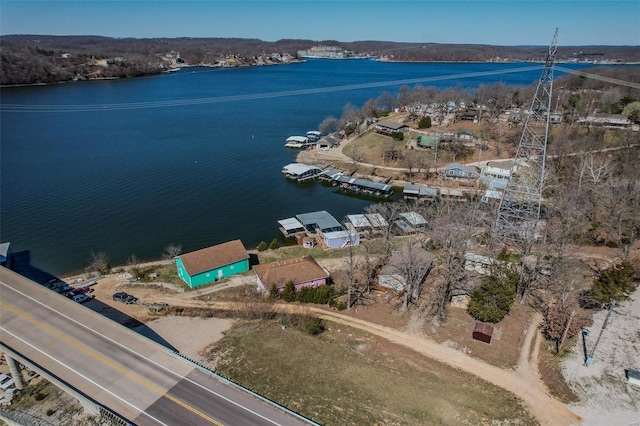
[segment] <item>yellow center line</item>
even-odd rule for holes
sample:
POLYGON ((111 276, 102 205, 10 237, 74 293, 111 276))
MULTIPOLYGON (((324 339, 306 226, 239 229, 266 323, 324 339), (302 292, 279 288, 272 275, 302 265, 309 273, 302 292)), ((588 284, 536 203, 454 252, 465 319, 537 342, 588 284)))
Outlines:
POLYGON ((102 363, 114 369, 161 396, 163 396, 211 423, 219 426, 223 426, 221 423, 183 401, 165 392, 159 387, 150 383, 141 377, 132 373, 126 369, 76 341, 44 324, 32 317, 7 304, 6 302, 0 301, 0 306, 10 311, 56 337, 64 341, 70 345, 83 352, 102 363))

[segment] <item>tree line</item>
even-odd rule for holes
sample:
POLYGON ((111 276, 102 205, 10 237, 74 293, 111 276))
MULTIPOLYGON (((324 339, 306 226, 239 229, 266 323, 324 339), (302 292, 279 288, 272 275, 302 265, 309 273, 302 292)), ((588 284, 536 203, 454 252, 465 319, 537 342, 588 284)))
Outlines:
MULTIPOLYGON (((270 42, 257 39, 231 38, 153 38, 147 39, 88 36, 9 35, 0 37, 0 84, 4 86, 24 84, 48 84, 90 78, 131 77, 161 73, 167 64, 167 53, 177 54, 188 65, 213 64, 225 58, 232 57, 247 66, 259 64, 258 58, 275 54, 296 56, 297 52, 318 44, 339 46, 345 49, 393 61, 442 61, 465 62, 510 61, 544 61, 548 48, 537 46, 510 46, 462 45, 427 43, 403 43, 379 41, 342 42, 334 40, 317 41, 298 39, 286 39, 270 42), (92 63, 92 59, 117 58, 125 58, 115 67, 99 67, 92 63)), ((631 46, 582 46, 578 47, 559 47, 556 56, 557 60, 597 60, 612 62, 640 62, 640 50, 631 46)))

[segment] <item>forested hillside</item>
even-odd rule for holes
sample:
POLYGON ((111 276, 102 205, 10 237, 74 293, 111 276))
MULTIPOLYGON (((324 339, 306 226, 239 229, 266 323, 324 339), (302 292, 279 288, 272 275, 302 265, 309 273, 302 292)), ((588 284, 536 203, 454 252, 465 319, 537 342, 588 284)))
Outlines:
MULTIPOLYGON (((547 50, 546 46, 509 46, 461 45, 426 43, 404 43, 373 41, 363 41, 344 43, 338 41, 282 40, 271 42, 254 39, 222 38, 190 38, 122 39, 94 36, 67 36, 16 35, 0 37, 1 84, 5 86, 24 84, 46 84, 86 79, 134 77, 165 72, 171 65, 250 66, 296 61, 297 51, 319 44, 337 46, 360 53, 395 61, 543 61, 547 50)), ((640 62, 640 48, 636 46, 582 46, 578 47, 559 47, 556 61, 640 62)))

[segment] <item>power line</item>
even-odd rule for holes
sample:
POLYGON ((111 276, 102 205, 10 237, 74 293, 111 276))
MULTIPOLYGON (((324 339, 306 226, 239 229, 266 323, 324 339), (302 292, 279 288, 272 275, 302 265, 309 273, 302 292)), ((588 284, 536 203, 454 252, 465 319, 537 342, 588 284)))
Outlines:
POLYGON ((541 69, 540 65, 526 67, 514 68, 503 70, 486 71, 419 78, 357 84, 293 90, 250 94, 175 100, 133 103, 63 105, 36 105, 2 104, 0 108, 1 112, 80 112, 126 110, 195 105, 232 102, 283 97, 328 93, 391 86, 415 84, 495 75, 531 71, 541 69))

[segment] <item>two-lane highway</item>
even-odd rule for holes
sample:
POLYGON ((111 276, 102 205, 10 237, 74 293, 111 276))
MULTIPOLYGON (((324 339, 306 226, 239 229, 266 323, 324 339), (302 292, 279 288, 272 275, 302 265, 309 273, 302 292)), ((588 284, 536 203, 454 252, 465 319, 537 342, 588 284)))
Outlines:
POLYGON ((205 372, 178 358, 166 348, 8 269, 0 266, 0 342, 20 353, 104 406, 108 407, 133 423, 141 425, 301 425, 307 423, 205 372))

